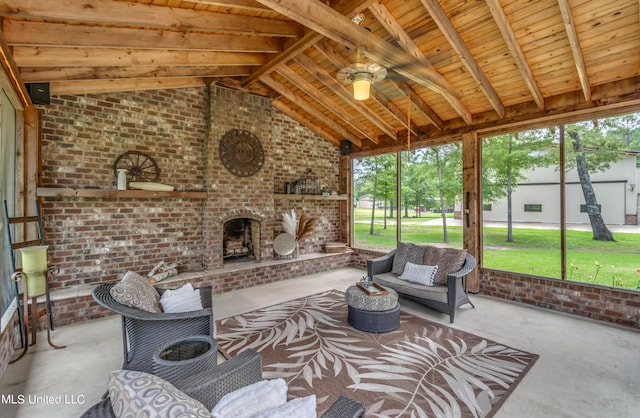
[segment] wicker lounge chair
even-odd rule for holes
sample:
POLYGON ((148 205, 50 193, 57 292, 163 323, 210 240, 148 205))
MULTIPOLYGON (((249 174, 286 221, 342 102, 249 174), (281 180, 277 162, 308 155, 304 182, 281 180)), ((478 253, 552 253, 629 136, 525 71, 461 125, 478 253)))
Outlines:
MULTIPOLYGON (((200 288, 203 310, 179 313, 152 313, 120 304, 111 297, 110 289, 115 285, 115 281, 98 285, 93 291, 93 297, 99 304, 112 311, 122 316, 123 363, 122 369, 142 371, 153 373, 152 358, 155 351, 163 344, 179 338, 197 335, 204 335, 214 337, 214 321, 212 305, 212 292, 210 286, 200 288)), ((158 292, 161 293, 165 290, 158 288, 158 292)))
MULTIPOLYGON (((174 385, 184 393, 201 402, 210 410, 215 406, 224 395, 247 385, 258 382, 262 379, 261 355, 253 350, 249 349, 215 367, 174 382, 174 385)), ((356 418, 363 417, 365 411, 364 406, 348 398, 341 396, 322 416, 322 418, 356 418)), ((108 395, 101 401, 94 405, 83 414, 80 418, 115 418, 108 395)))

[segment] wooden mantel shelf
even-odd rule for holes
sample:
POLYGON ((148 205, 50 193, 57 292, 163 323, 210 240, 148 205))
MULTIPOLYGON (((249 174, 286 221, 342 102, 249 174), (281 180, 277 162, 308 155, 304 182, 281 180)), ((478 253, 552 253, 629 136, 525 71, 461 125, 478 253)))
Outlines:
POLYGON ((84 197, 107 198, 173 198, 196 199, 206 199, 208 194, 205 192, 183 191, 155 191, 135 190, 131 189, 127 190, 103 189, 84 189, 62 188, 38 187, 36 192, 37 196, 44 197, 84 197))
POLYGON ((301 200, 347 200, 347 195, 344 194, 340 195, 322 195, 300 194, 280 194, 276 193, 275 196, 276 199, 301 200))

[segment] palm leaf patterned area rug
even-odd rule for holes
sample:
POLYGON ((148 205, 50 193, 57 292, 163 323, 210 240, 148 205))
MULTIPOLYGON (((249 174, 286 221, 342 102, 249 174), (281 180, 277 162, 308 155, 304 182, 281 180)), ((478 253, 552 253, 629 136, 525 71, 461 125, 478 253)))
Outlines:
POLYGON ((364 404, 367 417, 491 417, 539 357, 525 352, 400 311, 400 327, 396 331, 378 334, 359 331, 347 324, 347 308, 342 291, 331 290, 218 321, 216 338, 222 352, 231 357, 248 348, 261 352, 264 379, 284 378, 288 385, 290 398, 317 395, 319 416, 342 394, 364 404))

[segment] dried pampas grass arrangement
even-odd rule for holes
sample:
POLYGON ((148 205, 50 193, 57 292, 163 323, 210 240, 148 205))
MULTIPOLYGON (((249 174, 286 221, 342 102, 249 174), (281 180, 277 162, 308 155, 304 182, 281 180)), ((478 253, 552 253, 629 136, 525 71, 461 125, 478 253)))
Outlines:
POLYGON ((308 216, 304 214, 301 215, 297 227, 296 238, 297 242, 311 235, 314 230, 316 222, 317 222, 317 218, 308 216))
POLYGON ((286 212, 282 214, 283 220, 283 230, 288 234, 295 238, 297 233, 297 218, 294 208, 290 212, 286 212))
POLYGON ((283 230, 287 233, 292 236, 298 241, 299 241, 311 235, 315 228, 317 222, 317 218, 308 216, 303 213, 298 220, 295 210, 293 209, 289 212, 282 213, 283 221, 283 230))

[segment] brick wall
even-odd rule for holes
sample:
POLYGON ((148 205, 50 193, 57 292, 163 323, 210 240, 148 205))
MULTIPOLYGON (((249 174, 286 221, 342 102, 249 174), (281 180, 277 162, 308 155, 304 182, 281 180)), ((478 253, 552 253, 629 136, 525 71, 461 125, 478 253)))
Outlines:
POLYGON ((294 207, 297 212, 319 216, 319 227, 312 238, 301 245, 301 253, 320 251, 325 241, 340 241, 340 202, 314 200, 308 201, 274 200, 274 191, 281 192, 284 183, 300 176, 309 168, 331 189, 337 188, 340 150, 299 125, 272 107, 268 99, 214 86, 199 88, 97 95, 51 97, 51 105, 42 106, 42 187, 59 187, 115 189, 116 180, 112 167, 117 156, 131 149, 152 156, 161 168, 158 182, 169 184, 182 191, 203 190, 209 192, 206 200, 174 198, 76 198, 60 197, 43 199, 43 222, 50 260, 60 268, 60 274, 51 284, 51 288, 64 288, 117 279, 129 269, 145 274, 160 260, 178 262, 181 272, 222 268, 222 223, 236 214, 248 214, 261 222, 261 260, 273 259, 272 241, 281 230, 281 213, 294 207), (238 178, 223 166, 218 153, 219 140, 230 128, 250 131, 260 139, 265 153, 265 164, 256 175, 238 178))
POLYGON ((530 276, 514 273, 485 269, 481 269, 480 293, 491 296, 594 319, 640 328, 640 297, 637 292, 621 289, 590 285, 572 281, 530 276))
MULTIPOLYGON (((538 277, 509 272, 480 268, 480 294, 589 318, 633 327, 640 328, 640 294, 634 291, 580 283, 572 281, 538 277)), ((382 256, 384 252, 357 249, 352 258, 352 265, 366 269, 366 259, 382 256)))
POLYGON ((20 336, 17 310, 9 319, 7 324, 5 324, 3 332, 0 335, 0 379, 1 379, 12 357, 19 355, 15 353, 14 347, 19 347, 20 340, 20 336))
MULTIPOLYGON (((117 157, 127 151, 134 150, 151 156, 160 168, 158 182, 171 184, 178 190, 202 190, 205 183, 202 153, 205 130, 205 89, 193 89, 101 95, 51 97, 51 106, 42 106, 42 168, 41 185, 47 187, 61 187, 114 189, 116 181, 113 167, 117 157)), ((202 269, 203 264, 202 225, 203 201, 183 199, 161 199, 45 198, 43 202, 43 225, 51 262, 60 268, 60 273, 50 285, 55 289, 116 279, 127 270, 146 272, 160 260, 179 263, 182 270, 202 269)))

